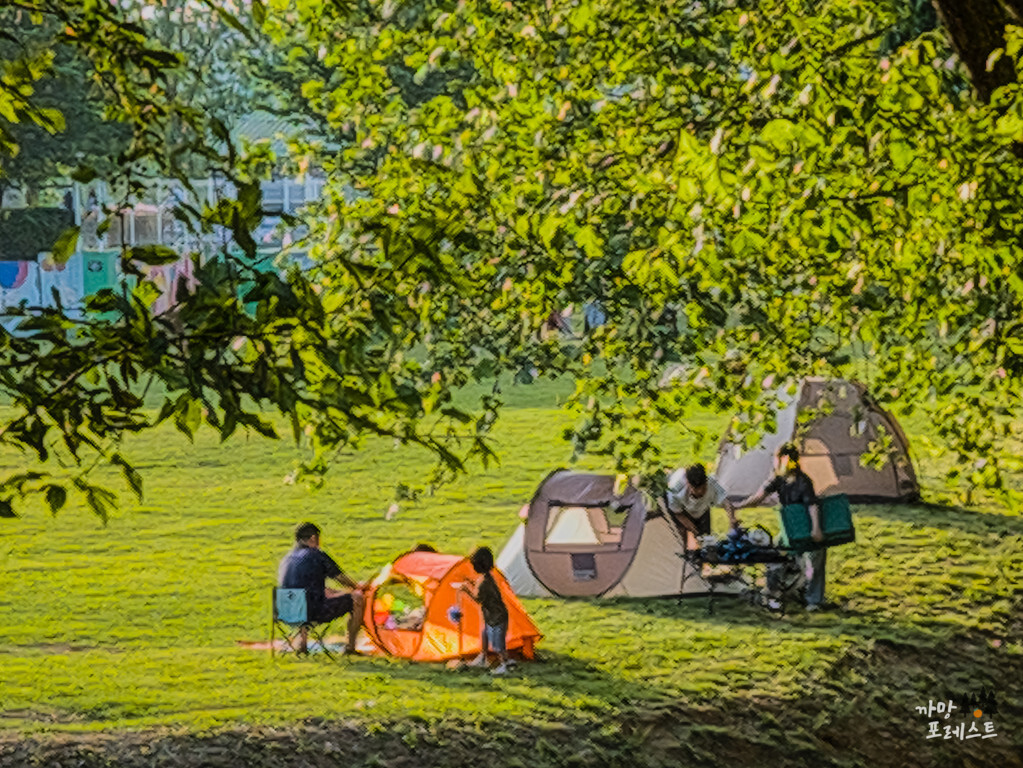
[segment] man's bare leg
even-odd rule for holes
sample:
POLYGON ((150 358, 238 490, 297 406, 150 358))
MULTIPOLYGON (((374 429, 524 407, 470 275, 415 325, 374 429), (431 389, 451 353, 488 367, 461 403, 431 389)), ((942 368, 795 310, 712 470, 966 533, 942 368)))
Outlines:
POLYGON ((347 645, 345 651, 346 654, 352 654, 356 653, 356 646, 357 636, 362 624, 365 602, 364 594, 360 591, 352 592, 353 607, 348 622, 347 645))

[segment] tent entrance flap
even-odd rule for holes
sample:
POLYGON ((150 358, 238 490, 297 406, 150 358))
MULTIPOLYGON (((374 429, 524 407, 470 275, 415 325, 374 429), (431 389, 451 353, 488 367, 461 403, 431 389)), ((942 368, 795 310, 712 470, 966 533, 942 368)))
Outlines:
POLYGON ((632 486, 616 493, 616 477, 558 470, 550 474, 541 485, 530 504, 525 528, 524 549, 526 563, 536 580, 551 593, 561 596, 598 596, 615 587, 632 564, 643 530, 647 510, 642 495, 632 486))

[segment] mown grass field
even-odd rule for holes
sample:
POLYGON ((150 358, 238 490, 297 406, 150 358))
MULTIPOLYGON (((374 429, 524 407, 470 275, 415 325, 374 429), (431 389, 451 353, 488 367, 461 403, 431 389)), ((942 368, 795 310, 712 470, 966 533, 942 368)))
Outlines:
MULTIPOLYGON (((518 523, 517 511, 549 470, 565 463, 569 451, 557 436, 568 418, 555 407, 563 386, 542 384, 514 389, 495 436, 502 465, 473 472, 387 520, 395 482, 420 478, 429 466, 425 456, 378 441, 342 460, 321 492, 282 483, 298 454, 289 442, 240 437, 221 446, 210 432, 191 443, 169 427, 128 446, 146 479, 144 503, 122 494, 123 508, 104 526, 85 509, 68 509, 54 519, 40 508, 0 526, 0 765, 460 765, 481 760, 497 765, 922 765, 1023 765, 1023 519, 991 501, 969 510, 945 506, 863 506, 856 508, 857 543, 830 551, 829 596, 845 605, 841 612, 773 617, 737 601, 722 600, 710 616, 704 599, 597 602, 525 600, 542 631, 541 660, 504 679, 379 658, 344 661, 277 659, 238 644, 267 638, 270 588, 295 524, 309 518, 324 527, 323 545, 357 578, 370 578, 388 559, 421 541, 455 553, 486 543, 498 551, 518 523), (926 738, 927 720, 914 709, 932 699, 985 687, 997 689, 996 738, 965 741, 926 738)), ((939 457, 917 450, 926 487, 937 497, 939 457)), ((669 428, 664 445, 681 457, 687 455, 687 432, 669 428)), ((773 511, 761 510, 745 516, 775 527, 773 511)), ((2 454, 2 472, 23 465, 19 455, 2 454)), ((725 419, 707 414, 698 423, 716 432, 725 419)))

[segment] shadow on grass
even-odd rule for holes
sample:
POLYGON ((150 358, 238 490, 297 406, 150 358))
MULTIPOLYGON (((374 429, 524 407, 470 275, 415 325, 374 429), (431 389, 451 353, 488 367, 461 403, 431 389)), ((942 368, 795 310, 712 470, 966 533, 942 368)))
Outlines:
MULTIPOLYGON (((444 686, 451 689, 474 690, 507 680, 533 679, 539 676, 548 677, 554 675, 578 682, 583 681, 606 681, 608 677, 607 671, 593 664, 568 654, 545 650, 538 650, 536 660, 517 660, 511 672, 506 675, 491 675, 492 667, 487 669, 465 666, 454 668, 443 662, 419 662, 384 656, 361 656, 351 659, 342 657, 335 665, 326 667, 329 672, 336 670, 348 677, 384 675, 391 679, 406 679, 444 686)), ((637 692, 646 687, 636 686, 637 692)))
POLYGON ((869 603, 887 610, 867 610, 848 605, 859 601, 857 595, 851 594, 834 609, 810 613, 801 604, 788 602, 784 612, 776 613, 752 604, 741 596, 719 595, 713 598, 696 595, 683 598, 638 599, 626 598, 610 600, 603 604, 608 608, 650 617, 675 619, 693 624, 701 624, 727 632, 730 627, 757 628, 787 634, 826 634, 831 636, 857 638, 865 641, 878 640, 924 647, 946 642, 949 637, 969 634, 977 638, 1000 640, 1016 636, 1023 627, 1023 622, 1012 621, 1010 617, 1023 614, 1023 584, 1017 584, 1009 593, 1008 623, 997 631, 987 628, 983 630, 964 622, 956 610, 962 606, 937 607, 934 614, 924 615, 901 612, 897 602, 886 605, 874 599, 869 603))
POLYGON ((900 504, 886 505, 854 506, 854 515, 874 516, 916 526, 924 526, 959 530, 970 535, 984 537, 988 536, 1023 535, 1023 516, 1010 513, 990 512, 956 506, 950 506, 925 502, 920 502, 910 505, 900 504))
MULTIPOLYGON (((28 737, 0 737, 0 766, 73 765, 81 768, 122 767, 289 768, 393 768, 462 767, 475 764, 529 768, 609 766, 755 766, 839 768, 996 765, 1011 768, 1023 767, 1020 736, 1005 728, 1023 717, 1019 690, 999 697, 998 736, 988 741, 927 740, 927 719, 914 712, 917 705, 975 685, 960 663, 966 653, 975 662, 999 667, 1006 679, 1023 679, 1023 656, 1004 657, 979 647, 932 649, 905 643, 895 647, 881 642, 870 648, 854 647, 811 677, 797 697, 732 697, 697 703, 668 698, 596 717, 567 706, 559 716, 513 719, 484 715, 433 720, 414 718, 379 720, 357 713, 341 721, 315 717, 290 725, 234 727, 205 732, 132 732, 41 734, 28 737)), ((547 663, 537 664, 533 671, 555 670, 569 697, 578 697, 580 678, 612 678, 606 672, 568 656, 551 654, 547 663)), ((468 679, 413 665, 393 664, 387 672, 461 686, 481 686, 480 678, 468 679)), ((503 683, 492 695, 508 695, 508 686, 503 683)), ((381 664, 364 665, 379 672, 381 664)))
MULTIPOLYGON (((737 761, 741 764, 927 766, 1023 765, 1023 738, 1013 726, 1023 720, 1023 689, 1015 682, 1023 679, 1023 655, 1009 646, 995 646, 976 632, 933 633, 930 628, 894 623, 865 612, 841 611, 777 617, 733 599, 710 616, 698 599, 650 601, 624 600, 609 602, 607 608, 654 618, 669 618, 704 627, 704 634, 727 634, 730 628, 757 629, 787 635, 786 644, 805 639, 811 655, 815 637, 826 635, 845 641, 834 656, 821 656, 816 669, 811 665, 796 697, 731 696, 709 709, 691 710, 682 716, 743 744, 741 749, 723 741, 716 746, 698 738, 695 743, 713 752, 722 762, 737 761), (933 700, 959 699, 963 694, 978 694, 981 688, 997 691, 997 708, 992 719, 999 735, 991 741, 965 741, 961 738, 928 740, 928 718, 915 710, 933 700), (776 757, 769 757, 767 745, 777 746, 776 757)), ((940 726, 973 720, 968 713, 960 713, 940 726)), ((1023 624, 1019 620, 1007 631, 1016 637, 1023 624)), ((743 676, 740 671, 729 678, 739 683, 743 676)))

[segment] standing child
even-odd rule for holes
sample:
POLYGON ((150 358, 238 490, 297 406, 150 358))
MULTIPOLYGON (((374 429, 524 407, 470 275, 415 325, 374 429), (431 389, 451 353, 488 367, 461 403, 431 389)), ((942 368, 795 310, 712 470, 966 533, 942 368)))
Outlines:
POLYGON ((508 611, 492 573, 494 566, 494 555, 488 547, 481 547, 472 554, 470 561, 475 571, 482 576, 474 591, 470 586, 465 585, 461 588, 481 607, 483 617, 482 646, 480 656, 471 663, 472 666, 486 666, 489 649, 498 654, 500 663, 491 673, 497 675, 507 674, 510 664, 506 649, 506 636, 509 618, 508 611))

